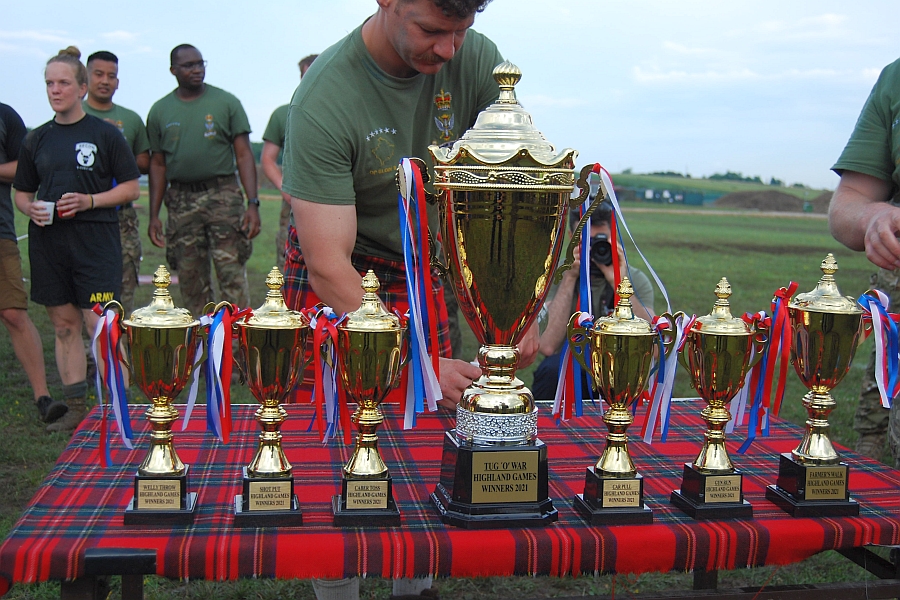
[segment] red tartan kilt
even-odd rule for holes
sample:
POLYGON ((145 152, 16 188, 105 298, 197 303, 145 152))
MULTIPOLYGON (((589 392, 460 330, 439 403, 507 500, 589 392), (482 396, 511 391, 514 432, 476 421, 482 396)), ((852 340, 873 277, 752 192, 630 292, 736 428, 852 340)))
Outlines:
MULTIPOLYGON (((409 308, 405 270, 402 262, 354 254, 351 258, 353 265, 362 277, 370 268, 382 283, 378 293, 388 310, 405 314, 409 308)), ((283 292, 287 306, 294 310, 302 310, 316 306, 321 301, 309 285, 307 269, 297 241, 296 230, 291 225, 286 252, 283 292)), ((435 299, 438 324, 438 336, 440 357, 452 357, 449 334, 448 314, 444 297, 444 290, 436 271, 431 271, 432 295, 435 299)), ((291 397, 290 402, 310 402, 314 378, 313 364, 305 370, 302 384, 297 387, 291 397)), ((390 392, 383 402, 401 404, 406 391, 408 369, 402 369, 400 385, 390 392)), ((312 336, 308 337, 308 349, 312 351, 312 336)))

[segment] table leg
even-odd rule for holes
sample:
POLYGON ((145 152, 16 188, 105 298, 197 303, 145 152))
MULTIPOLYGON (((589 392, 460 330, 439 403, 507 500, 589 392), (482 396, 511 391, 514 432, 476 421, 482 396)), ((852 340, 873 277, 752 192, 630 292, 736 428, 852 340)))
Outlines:
POLYGON ((70 581, 61 582, 60 595, 61 600, 103 600, 109 595, 109 588, 108 577, 104 576, 88 576, 70 581))
POLYGON ((717 589, 718 577, 718 570, 712 570, 708 571, 699 569, 695 569, 693 572, 694 577, 693 586, 693 590, 713 590, 717 589))

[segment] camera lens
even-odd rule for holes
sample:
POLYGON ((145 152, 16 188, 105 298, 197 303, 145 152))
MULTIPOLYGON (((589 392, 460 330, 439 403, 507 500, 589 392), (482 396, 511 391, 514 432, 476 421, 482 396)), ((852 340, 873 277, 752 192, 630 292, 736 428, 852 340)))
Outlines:
POLYGON ((599 265, 608 266, 612 264, 612 249, 606 234, 599 234, 591 237, 590 252, 590 257, 592 262, 599 265))

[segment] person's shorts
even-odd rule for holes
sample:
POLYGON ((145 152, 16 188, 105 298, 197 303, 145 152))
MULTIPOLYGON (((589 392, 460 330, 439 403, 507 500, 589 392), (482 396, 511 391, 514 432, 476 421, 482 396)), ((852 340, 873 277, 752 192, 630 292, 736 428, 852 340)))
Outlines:
POLYGON ((114 299, 119 300, 122 277, 122 264, 120 234, 117 222, 99 222, 64 220, 57 220, 51 226, 42 227, 29 222, 29 253, 32 280, 31 297, 34 302, 46 306, 57 306, 68 304, 87 309, 98 303, 103 304, 114 299))
POLYGON ((7 239, 0 239, 0 310, 13 309, 20 309, 27 310, 27 297, 24 285, 18 246, 15 240, 7 239))

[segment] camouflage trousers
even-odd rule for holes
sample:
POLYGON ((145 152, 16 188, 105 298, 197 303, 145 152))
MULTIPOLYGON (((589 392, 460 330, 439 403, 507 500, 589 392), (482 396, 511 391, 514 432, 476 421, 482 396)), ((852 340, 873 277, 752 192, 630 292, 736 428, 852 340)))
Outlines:
POLYGON ((171 268, 177 272, 185 307, 195 316, 202 314, 206 303, 215 301, 211 281, 211 262, 215 267, 221 299, 245 307, 250 305, 249 289, 245 265, 252 252, 252 243, 241 228, 241 220, 245 211, 243 196, 235 178, 219 177, 219 184, 200 192, 189 191, 178 186, 172 186, 166 191, 165 202, 168 213, 166 229, 166 258, 171 268))
MULTIPOLYGON (((891 452, 896 468, 900 468, 900 402, 894 402, 892 410, 882 407, 880 396, 875 379, 875 353, 873 348, 863 380, 858 404, 854 419, 853 429, 861 436, 870 435, 887 435, 891 452)), ((871 287, 882 291, 890 297, 889 311, 895 313, 900 307, 900 269, 893 271, 880 269, 871 276, 871 287)))
POLYGON ((281 210, 278 229, 275 242, 276 250, 276 263, 279 270, 283 273, 285 261, 285 249, 288 238, 288 230, 290 225, 291 215, 291 204, 282 200, 281 205, 281 210))
POLYGON ((122 248, 122 285, 120 297, 127 316, 133 312, 134 304, 134 292, 138 282, 142 250, 139 229, 139 223, 136 211, 132 204, 121 206, 118 212, 119 229, 122 248))

